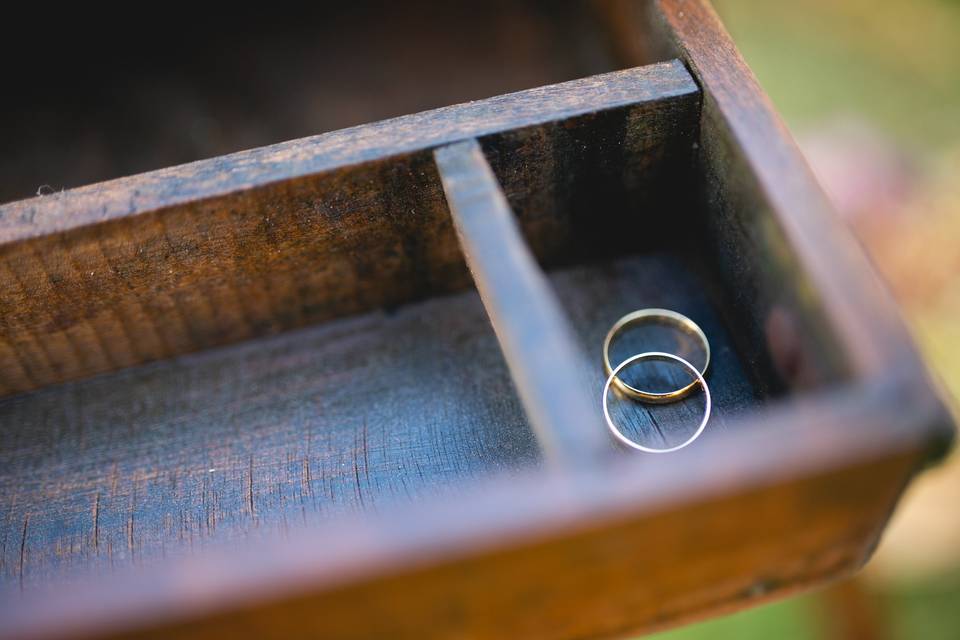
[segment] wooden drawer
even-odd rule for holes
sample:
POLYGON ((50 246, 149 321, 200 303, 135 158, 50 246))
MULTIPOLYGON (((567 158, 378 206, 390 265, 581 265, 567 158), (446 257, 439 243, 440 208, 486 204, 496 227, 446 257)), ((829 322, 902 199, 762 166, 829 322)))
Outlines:
MULTIPOLYGON (((815 184, 806 166, 708 5, 690 0, 601 4, 589 32, 637 66, 124 178, 1 206, 0 479, 3 512, 0 557, 0 637, 606 637, 642 632, 754 603, 850 572, 865 562, 908 479, 948 447, 953 430, 885 290, 815 184), (652 306, 672 308, 696 318, 711 339, 714 415, 703 439, 666 457, 627 453, 614 447, 601 420, 599 347, 608 325, 628 310, 652 306)), ((630 427, 642 437, 676 442, 700 408, 692 401, 632 413, 630 427)))

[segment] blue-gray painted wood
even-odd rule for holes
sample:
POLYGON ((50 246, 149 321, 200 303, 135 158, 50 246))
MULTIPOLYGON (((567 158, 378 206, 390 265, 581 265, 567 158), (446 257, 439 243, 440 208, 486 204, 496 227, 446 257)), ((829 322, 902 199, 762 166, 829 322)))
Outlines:
MULTIPOLYGON (((260 340, 121 371, 0 401, 0 582, 8 589, 35 589, 68 576, 86 576, 202 551, 205 547, 315 524, 342 514, 376 510, 378 506, 423 500, 442 492, 454 492, 477 477, 540 465, 540 455, 477 292, 467 292, 399 308, 393 313, 375 312, 260 340)), ((674 254, 640 255, 549 272, 548 277, 588 358, 582 379, 599 412, 600 340, 611 323, 624 311, 643 306, 668 306, 696 318, 711 339, 715 357, 708 376, 717 406, 704 440, 723 432, 728 418, 760 403, 712 297, 709 277, 674 254)), ((639 437, 680 437, 700 406, 693 397, 688 402, 635 409, 625 415, 639 437)), ((640 332, 625 336, 628 350, 665 338, 640 332)))

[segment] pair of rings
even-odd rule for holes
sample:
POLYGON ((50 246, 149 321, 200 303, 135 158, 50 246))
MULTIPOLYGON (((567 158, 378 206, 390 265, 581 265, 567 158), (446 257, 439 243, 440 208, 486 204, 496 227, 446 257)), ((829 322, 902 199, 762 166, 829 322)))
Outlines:
POLYGON ((686 316, 670 310, 650 308, 632 312, 619 319, 608 332, 603 342, 603 365, 607 377, 602 394, 602 403, 605 420, 611 432, 617 440, 631 448, 650 453, 667 453, 679 450, 693 443, 703 432, 709 420, 712 404, 710 392, 704 377, 710 361, 710 346, 706 336, 699 326, 686 316), (665 404, 683 399, 699 386, 704 391, 705 407, 703 417, 696 431, 685 441, 675 446, 664 448, 654 448, 643 445, 626 436, 611 418, 608 406, 608 397, 611 386, 624 395, 633 399, 654 404, 665 404), (696 338, 703 348, 706 356, 702 371, 683 358, 671 353, 656 351, 639 353, 628 358, 614 368, 611 364, 609 353, 613 340, 622 330, 635 325, 650 323, 666 324, 696 338), (694 379, 688 384, 680 388, 665 392, 653 392, 634 387, 620 378, 619 374, 629 366, 644 361, 662 361, 680 364, 691 373, 694 379))

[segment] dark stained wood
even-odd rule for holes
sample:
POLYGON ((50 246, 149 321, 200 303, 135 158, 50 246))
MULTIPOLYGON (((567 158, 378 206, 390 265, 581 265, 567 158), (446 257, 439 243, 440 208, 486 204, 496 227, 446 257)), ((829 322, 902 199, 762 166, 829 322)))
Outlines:
POLYGON ((392 313, 377 312, 236 346, 149 365, 0 401, 0 541, 0 583, 9 592, 21 589, 38 591, 67 577, 86 579, 128 566, 156 566, 168 559, 196 554, 213 545, 255 539, 316 525, 344 514, 376 510, 388 504, 422 501, 484 476, 538 465, 540 454, 522 412, 494 336, 475 291, 406 306, 392 313))
POLYGON ((463 288, 469 281, 451 226, 429 150, 450 141, 479 135, 494 147, 503 128, 521 129, 527 137, 549 140, 553 132, 575 131, 578 117, 588 130, 592 113, 613 111, 620 120, 664 110, 643 129, 648 144, 670 146, 677 120, 666 114, 690 114, 697 90, 683 66, 673 62, 513 94, 268 147, 6 205, 0 209, 0 395, 23 391, 54 383, 463 288))
POLYGON ((709 3, 702 0, 662 0, 646 3, 615 0, 602 2, 611 23, 622 25, 611 33, 623 39, 643 40, 647 53, 639 53, 629 41, 617 43, 627 62, 635 64, 652 49, 660 56, 681 56, 704 90, 698 150, 702 213, 696 224, 706 228, 704 249, 711 253, 729 284, 735 321, 742 326, 742 348, 780 377, 784 385, 805 389, 859 376, 881 374, 893 368, 907 368, 924 377, 924 370, 908 340, 895 304, 844 223, 839 220, 778 115, 732 43, 709 3))
POLYGON ((568 467, 611 451, 612 447, 604 432, 596 411, 596 399, 589 394, 583 373, 588 368, 585 354, 574 341, 572 332, 547 281, 522 237, 513 214, 477 142, 470 140, 439 148, 434 153, 454 224, 469 268, 502 348, 529 420, 546 454, 561 461, 568 467))
POLYGON ((690 225, 695 209, 688 195, 693 189, 678 189, 691 180, 700 111, 699 96, 658 108, 642 103, 622 111, 599 111, 588 115, 582 127, 559 122, 540 130, 530 128, 512 129, 495 138, 481 138, 482 148, 537 259, 546 268, 623 254, 679 248, 688 249, 699 235, 699 227, 690 225))
POLYGON ((764 601, 851 570, 865 560, 903 484, 927 449, 923 436, 906 425, 918 415, 884 386, 754 415, 719 440, 669 456, 635 457, 562 475, 537 473, 484 483, 453 499, 389 510, 246 548, 214 549, 188 562, 173 559, 145 574, 122 574, 93 588, 55 592, 34 598, 0 600, 6 637, 80 637, 92 632, 100 637, 232 637, 252 635, 343 637, 538 637, 552 638, 626 636, 764 601), (758 455, 788 449, 793 455, 758 455))
MULTIPOLYGON (((37 368, 35 385, 113 366, 81 307, 111 296, 117 317, 151 317, 159 335, 182 351, 322 321, 328 324, 2 400, 5 457, 0 637, 624 637, 748 606, 856 571, 870 555, 897 499, 916 471, 943 453, 953 428, 893 310, 705 1, 608 4, 629 19, 616 32, 644 38, 642 49, 678 53, 696 76, 699 89, 677 61, 482 101, 5 206, 0 281, 19 303, 5 319, 7 388, 26 388, 17 357, 37 368), (475 137, 560 305, 531 318, 543 331, 568 323, 586 356, 584 389, 597 385, 599 336, 625 310, 657 303, 687 312, 705 327, 717 352, 710 376, 718 411, 705 437, 693 447, 665 456, 586 456, 545 469, 475 292, 442 296, 469 285, 432 151, 475 137), (85 282, 74 246, 85 234, 112 239, 113 275, 85 282), (202 469, 210 457, 228 469, 221 494, 198 490, 179 470, 202 469), (178 536, 180 512, 226 515, 213 530, 196 518, 199 539, 178 536), (126 540, 139 553, 104 562, 101 541, 126 540), (474 399, 425 389, 437 379, 477 388, 474 399), (203 290, 236 290, 238 303, 207 304, 203 290), (241 302, 265 324, 233 328, 241 302), (462 354, 487 371, 457 371, 462 354), (302 487, 328 489, 307 505, 302 487), (114 476, 120 502, 102 487, 114 476), (116 476, 103 465, 124 454, 116 476), (94 364, 62 364, 64 353, 94 364)), ((695 402, 625 416, 640 437, 679 437, 695 402)), ((477 278, 489 303, 504 299, 539 272, 527 260, 519 284, 488 273, 477 278)), ((524 321, 491 303, 492 321, 502 331, 524 321)), ((493 225, 503 247, 519 247, 511 225, 493 225)), ((666 339, 662 334, 625 337, 622 350, 666 339)), ((125 364, 114 341, 102 341, 117 366, 125 364)), ((672 374, 656 369, 642 373, 664 383, 672 374)))
MULTIPOLYGON (((322 527, 338 518, 428 502, 442 495, 465 495, 477 480, 540 468, 542 454, 526 419, 476 291, 404 306, 391 313, 373 312, 290 333, 125 370, 0 401, 0 541, 0 595, 40 593, 61 581, 85 580, 130 568, 154 569, 173 559, 195 560, 207 550, 322 527)), ((710 336, 715 355, 709 378, 716 407, 704 442, 722 438, 746 412, 760 403, 718 312, 705 293, 709 281, 673 255, 652 254, 550 271, 547 280, 573 327, 578 348, 589 355, 578 375, 592 408, 597 405, 602 376, 597 348, 608 325, 625 309, 661 305, 691 314, 710 336)), ((631 406, 621 417, 640 439, 675 438, 687 433, 701 406, 693 401, 657 407, 631 406)), ((674 347, 675 333, 627 333, 621 348, 674 347)), ((587 449, 553 467, 557 472, 593 461, 587 449)), ((581 437, 599 436, 607 444, 603 424, 593 420, 569 426, 588 430, 581 437)))
MULTIPOLYGON (((786 294, 792 299, 781 304, 804 307, 804 313, 794 312, 793 317, 823 315, 835 337, 831 343, 823 330, 809 325, 809 334, 801 330, 801 340, 821 341, 822 347, 804 344, 802 350, 816 350, 817 359, 825 360, 824 349, 834 349, 846 368, 862 376, 886 372, 891 366, 918 368, 914 352, 899 338, 906 335, 895 305, 848 229, 836 215, 788 132, 739 54, 732 46, 716 46, 719 38, 729 39, 712 8, 705 1, 663 0, 659 3, 663 18, 676 36, 676 42, 705 91, 701 128, 701 151, 708 202, 714 223, 736 229, 761 229, 762 244, 754 261, 781 268, 783 272, 768 270, 766 276, 759 276, 763 290, 774 289, 776 283, 791 282, 797 290, 786 294), (777 246, 790 248, 789 258, 774 259, 777 246)), ((730 241, 739 247, 741 261, 752 259, 743 250, 755 243, 730 241)), ((728 263, 734 250, 726 248, 728 263)))
MULTIPOLYGON (((697 100, 698 89, 683 65, 674 60, 456 105, 287 142, 3 205, 0 209, 0 219, 4 222, 0 239, 6 243, 77 228, 97 222, 133 217, 148 211, 170 208, 184 203, 213 198, 297 178, 425 150, 467 138, 480 138, 622 107, 643 107, 646 102, 661 103, 665 109, 675 108, 675 103, 697 100)), ((652 127, 646 134, 655 141, 658 132, 652 127)))
MULTIPOLYGON (((10 393, 278 331, 423 296, 426 292, 459 289, 470 283, 455 241, 429 154, 419 154, 392 163, 373 162, 337 173, 296 179, 230 194, 8 243, 0 246, 0 337, 2 341, 2 393, 10 393)), ((82 208, 73 209, 67 192, 63 210, 82 218, 82 208)), ((34 220, 37 227, 54 222, 42 213, 34 220)))

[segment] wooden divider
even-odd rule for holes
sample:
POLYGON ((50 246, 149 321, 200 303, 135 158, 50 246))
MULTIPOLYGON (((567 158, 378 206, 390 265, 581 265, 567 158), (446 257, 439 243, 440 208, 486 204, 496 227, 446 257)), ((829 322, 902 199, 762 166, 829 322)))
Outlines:
MULTIPOLYGON (((232 471, 227 494, 207 490, 212 465, 196 468, 201 491, 181 495, 185 475, 158 476, 155 463, 93 468, 68 449, 50 450, 64 435, 53 429, 19 457, 25 467, 42 455, 53 463, 6 475, 10 487, 35 483, 47 494, 31 502, 15 539, 20 571, 35 560, 36 532, 65 530, 63 553, 92 538, 94 551, 77 554, 67 573, 50 573, 41 588, 0 599, 0 637, 231 638, 246 636, 369 638, 624 637, 737 609, 847 574, 866 560, 904 486, 952 438, 951 422, 926 382, 908 341, 894 322, 853 322, 891 309, 871 298, 872 277, 860 260, 840 260, 829 252, 847 245, 818 242, 838 229, 809 208, 822 201, 795 151, 705 0, 663 0, 630 5, 654 12, 661 31, 629 34, 636 40, 672 40, 704 84, 703 98, 682 63, 674 61, 463 105, 0 207, 0 370, 0 393, 7 393, 451 290, 470 283, 443 196, 446 187, 472 265, 508 356, 528 368, 544 356, 509 346, 524 326, 522 313, 503 318, 499 309, 524 294, 548 297, 534 268, 518 283, 502 276, 500 261, 530 262, 526 253, 509 256, 504 238, 522 248, 507 209, 475 148, 468 143, 433 154, 435 148, 478 137, 524 228, 562 198, 534 199, 527 174, 509 172, 518 156, 531 166, 575 148, 574 139, 548 147, 575 122, 618 108, 636 149, 697 150, 690 188, 718 187, 707 214, 739 225, 732 244, 782 224, 791 243, 763 245, 804 256, 788 284, 836 282, 823 290, 837 344, 849 347, 856 383, 740 418, 722 437, 668 456, 633 457, 546 475, 540 469, 465 482, 462 494, 419 499, 406 508, 377 508, 288 531, 286 513, 273 511, 284 533, 267 533, 268 513, 249 498, 259 488, 281 498, 290 485, 265 474, 232 471), (103 556, 102 527, 124 527, 128 541, 140 534, 142 503, 160 514, 191 513, 225 497, 247 497, 255 525, 228 531, 227 544, 191 556, 161 545, 165 560, 150 565, 118 550, 103 573, 82 563, 103 556), (98 492, 85 492, 56 466, 63 458, 76 465, 80 478, 98 473, 131 493, 128 514, 110 519, 98 492), (139 323, 142 313, 168 333, 153 350, 137 335, 130 355, 108 351, 127 322, 139 323), (76 520, 63 515, 64 496, 91 500, 76 520), (908 366, 879 374, 875 365, 902 351, 908 366), (441 185, 438 166, 449 180, 469 173, 480 185, 441 185), (237 314, 209 311, 235 294, 237 314), (41 529, 38 504, 59 518, 41 529), (99 292, 103 306, 89 307, 90 291, 99 292), (147 482, 165 482, 168 495, 147 487, 147 482), (177 311, 197 322, 183 331, 177 311), (742 208, 756 216, 718 217, 742 208), (729 198, 754 189, 758 198, 729 198), (18 371, 17 356, 33 370, 18 371)), ((593 453, 590 425, 551 412, 586 404, 566 369, 552 370, 554 394, 516 374, 529 412, 558 460, 590 458, 575 451, 579 441, 593 453)), ((548 227, 532 245, 536 256, 573 254, 548 227)), ((172 461, 200 440, 161 440, 147 450, 172 461)), ((244 414, 225 444, 262 445, 244 414)), ((65 394, 64 409, 87 443, 91 431, 76 399, 65 394)), ((738 255, 755 271, 770 270, 769 253, 746 250, 738 255)), ((179 538, 176 515, 158 527, 171 543, 179 538)), ((555 327, 563 323, 549 304, 539 323, 555 327)), ((296 472, 301 458, 279 455, 277 463, 296 472)), ((573 359, 561 330, 551 337, 573 359)), ((418 447, 413 446, 409 467, 418 473, 418 447)), ((174 431, 154 428, 140 431, 150 438, 174 431)))
POLYGON ((557 300, 520 232, 512 211, 476 139, 441 147, 434 153, 456 231, 468 265, 500 343, 529 420, 548 458, 566 463, 587 460, 612 450, 598 417, 598 401, 588 394, 580 374, 584 369, 585 356, 578 347, 557 300))
MULTIPOLYGON (((547 153, 556 128, 604 114, 642 117, 643 126, 633 126, 639 143, 652 151, 677 148, 680 123, 693 123, 699 98, 697 87, 682 64, 671 61, 452 106, 7 204, 0 206, 0 396, 11 394, 384 307, 390 307, 465 288, 470 283, 450 222, 432 158, 433 148, 475 136, 493 147, 525 137, 541 141, 534 150, 547 153)), ((548 229, 541 232, 543 247, 556 247, 548 229)))

